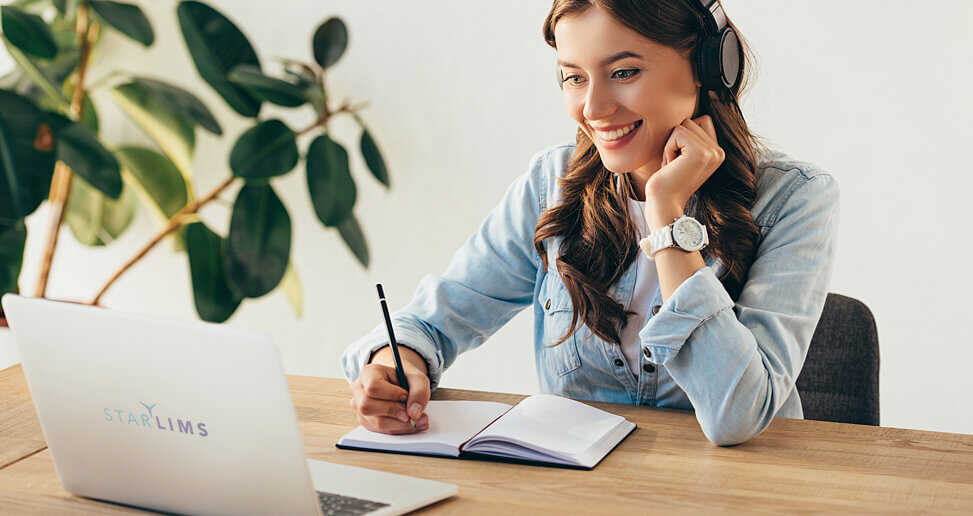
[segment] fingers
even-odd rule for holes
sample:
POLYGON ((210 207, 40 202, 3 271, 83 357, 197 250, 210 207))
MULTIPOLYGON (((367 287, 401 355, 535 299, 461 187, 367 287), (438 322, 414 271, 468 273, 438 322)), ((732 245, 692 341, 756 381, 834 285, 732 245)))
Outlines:
POLYGON ((430 386, 428 377, 421 372, 413 370, 406 374, 411 388, 409 392, 395 384, 395 368, 380 364, 368 364, 362 368, 358 378, 351 385, 352 396, 348 403, 355 411, 360 424, 368 430, 389 434, 405 434, 419 432, 429 428, 428 415, 422 413, 430 398, 430 386), (412 407, 416 426, 412 425, 407 407, 412 407))
POLYGON ((690 138, 696 143, 699 149, 701 157, 710 163, 721 164, 725 157, 725 153, 718 143, 714 125, 712 119, 709 115, 704 115, 694 120, 690 119, 686 119, 679 127, 684 128, 684 133, 691 134, 690 138))
POLYGON ((678 134, 679 125, 672 130, 672 131, 664 147, 663 154, 663 166, 676 159, 677 156, 681 147, 678 140, 678 134))
POLYGON ((368 364, 362 368, 359 378, 362 390, 367 397, 384 400, 401 401, 405 401, 408 395, 407 391, 396 384, 395 369, 379 364, 368 364))
POLYGON ((715 143, 717 142, 717 135, 714 124, 712 118, 708 115, 704 115, 693 120, 697 126, 701 128, 708 137, 715 143))
POLYGON ((420 373, 414 373, 407 376, 409 382, 410 388, 407 401, 408 413, 413 419, 417 420, 423 412, 430 398, 430 385, 428 377, 424 374, 420 373))
POLYGON ((368 416, 377 416, 390 417, 406 423, 409 423, 409 417, 406 412, 405 403, 387 401, 366 397, 362 397, 356 400, 358 412, 363 415, 368 416))
POLYGON ((409 422, 402 422, 396 419, 382 416, 376 417, 366 416, 359 414, 358 417, 359 423, 365 428, 371 431, 376 432, 395 435, 408 434, 419 432, 429 428, 428 416, 424 414, 417 423, 415 429, 409 422))

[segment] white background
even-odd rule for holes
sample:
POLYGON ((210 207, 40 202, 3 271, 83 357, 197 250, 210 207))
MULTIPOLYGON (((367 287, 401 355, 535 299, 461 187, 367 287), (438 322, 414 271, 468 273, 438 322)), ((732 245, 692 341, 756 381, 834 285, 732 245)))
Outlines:
MULTIPOLYGON (((861 299, 875 313, 881 345, 881 414, 882 425, 973 434, 968 398, 973 389, 969 304, 973 283, 964 265, 971 248, 967 235, 973 107, 968 92, 973 80, 973 4, 965 1, 725 0, 726 11, 757 54, 757 81, 742 105, 751 128, 793 157, 816 163, 839 179, 842 201, 837 263, 830 291, 861 299)), ((275 55, 310 60, 309 38, 317 25, 329 16, 339 15, 350 28, 350 48, 328 75, 331 99, 370 102, 364 115, 389 164, 393 188, 386 192, 368 173, 357 151, 358 129, 351 119, 335 119, 331 133, 349 148, 359 194, 356 211, 373 252, 370 270, 360 268, 334 231, 323 229, 312 213, 301 169, 275 181, 294 222, 293 258, 304 284, 305 315, 297 320, 281 291, 244 304, 227 324, 271 333, 279 344, 288 373, 342 377, 338 359, 345 346, 380 322, 373 283, 383 282, 393 310, 408 302, 421 275, 443 271, 457 247, 471 234, 536 151, 574 138, 574 126, 564 111, 553 77, 554 53, 543 41, 539 30, 551 2, 544 0, 390 2, 347 0, 224 0, 214 3, 245 30, 265 64, 275 55)), ((227 153, 237 135, 248 127, 198 78, 177 28, 174 0, 140 2, 154 24, 158 41, 149 51, 109 30, 92 80, 113 69, 160 77, 192 89, 210 106, 225 128, 223 139, 197 131, 196 187, 204 193, 228 174, 227 153)), ((523 393, 536 392, 529 311, 524 311, 480 348, 460 357, 444 377, 443 386, 523 393)), ((112 308, 195 318, 185 256, 162 244, 120 280, 103 301, 112 308)), ((49 296, 85 300, 159 227, 153 213, 143 209, 131 230, 105 250, 79 247, 65 228, 53 267, 49 296)), ((145 141, 139 130, 113 109, 106 91, 94 93, 102 118, 103 138, 112 143, 145 141)), ((47 214, 43 207, 28 220, 30 234, 22 287, 32 293, 47 214)), ((311 121, 310 110, 267 109, 262 116, 282 116, 295 129, 311 121)), ((228 222, 228 206, 216 204, 204 209, 203 217, 221 232, 228 222)), ((0 332, 0 362, 10 362, 14 354, 8 333, 0 332)), ((2 55, 0 69, 11 66, 2 55)))

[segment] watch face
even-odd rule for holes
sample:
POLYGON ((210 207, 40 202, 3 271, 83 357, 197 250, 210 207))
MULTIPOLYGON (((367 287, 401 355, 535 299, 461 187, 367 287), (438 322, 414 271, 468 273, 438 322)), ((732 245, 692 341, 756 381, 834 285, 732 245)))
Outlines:
POLYGON ((703 241, 703 237, 702 226, 697 222, 693 220, 682 220, 673 226, 673 236, 676 244, 685 249, 694 249, 701 248, 703 241))

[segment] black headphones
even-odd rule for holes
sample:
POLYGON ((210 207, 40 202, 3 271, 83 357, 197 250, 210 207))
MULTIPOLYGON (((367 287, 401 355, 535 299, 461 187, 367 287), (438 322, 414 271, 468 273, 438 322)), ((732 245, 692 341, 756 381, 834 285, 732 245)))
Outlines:
POLYGON ((699 0, 699 4, 704 12, 703 20, 706 32, 696 50, 695 61, 698 75, 704 90, 712 90, 717 91, 723 88, 732 90, 739 84, 743 54, 736 32, 729 25, 724 10, 718 0, 699 0))
MULTIPOLYGON (((699 6, 703 15, 704 35, 693 56, 696 70, 704 91, 709 90, 717 91, 723 89, 732 90, 739 84, 743 54, 737 35, 729 25, 724 10, 718 0, 691 0, 691 2, 699 6)), ((557 83, 559 88, 563 88, 563 78, 560 69, 556 66, 557 83)))

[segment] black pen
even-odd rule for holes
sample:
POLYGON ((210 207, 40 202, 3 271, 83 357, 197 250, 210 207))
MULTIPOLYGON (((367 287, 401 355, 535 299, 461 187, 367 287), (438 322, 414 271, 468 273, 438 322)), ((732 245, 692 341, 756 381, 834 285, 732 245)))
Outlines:
MULTIPOLYGON (((408 392, 409 386, 400 356, 391 321, 382 285, 376 284, 380 303, 383 313, 389 338, 389 342, 392 349, 395 363, 397 379, 399 386, 403 388, 408 392)), ((409 416, 409 421, 413 428, 417 427, 411 416, 409 416)))

